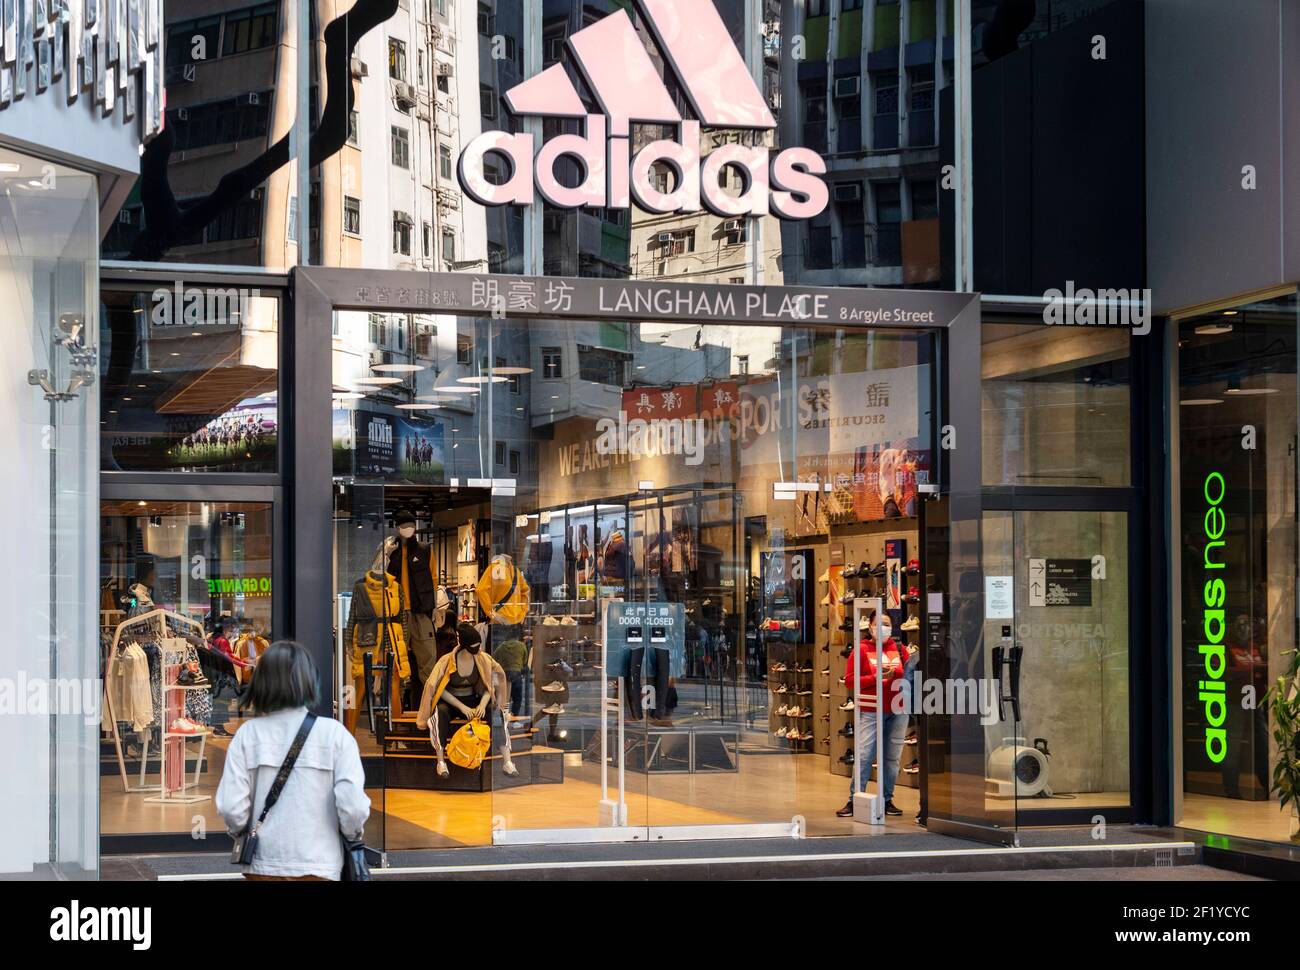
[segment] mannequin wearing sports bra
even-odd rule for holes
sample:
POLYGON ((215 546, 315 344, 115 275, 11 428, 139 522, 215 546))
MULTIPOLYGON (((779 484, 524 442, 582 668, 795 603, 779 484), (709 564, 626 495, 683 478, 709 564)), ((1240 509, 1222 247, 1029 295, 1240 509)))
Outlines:
POLYGON ((444 744, 453 735, 452 722, 455 718, 487 720, 493 702, 502 713, 502 729, 507 731, 503 748, 504 770, 512 775, 517 772, 510 755, 506 713, 509 709, 508 696, 508 679, 499 664, 481 650, 481 640, 472 626, 462 623, 458 629, 458 647, 438 662, 425 686, 417 717, 417 726, 423 729, 427 727, 437 760, 437 774, 445 779, 450 773, 445 759, 444 744))

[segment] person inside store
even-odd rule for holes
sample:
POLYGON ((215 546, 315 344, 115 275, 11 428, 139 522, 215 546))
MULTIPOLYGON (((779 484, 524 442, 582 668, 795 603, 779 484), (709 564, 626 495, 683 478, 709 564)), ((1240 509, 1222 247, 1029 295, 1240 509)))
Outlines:
POLYGON ((339 721, 308 714, 318 704, 317 671, 305 647, 290 640, 270 644, 257 665, 249 689, 254 716, 239 727, 228 749, 214 802, 232 837, 253 829, 257 839, 251 862, 242 868, 246 880, 339 880, 344 865, 340 834, 351 840, 360 839, 371 808, 357 742, 339 721), (268 810, 266 803, 292 748, 298 751, 268 810))
MULTIPOLYGON (((867 791, 871 775, 871 767, 876 755, 876 694, 877 688, 876 645, 877 628, 883 643, 883 671, 881 682, 884 709, 881 721, 885 745, 885 763, 881 778, 880 793, 885 800, 885 815, 902 816, 892 799, 909 719, 911 685, 906 670, 910 656, 906 644, 893 639, 891 621, 887 612, 878 618, 875 610, 870 610, 867 619, 867 635, 860 640, 858 652, 858 682, 859 708, 854 733, 856 745, 854 762, 859 780, 856 789, 851 779, 848 802, 835 814, 846 818, 854 816, 853 795, 855 791, 867 791)), ((851 692, 854 687, 855 663, 853 655, 846 660, 844 682, 851 692)))
MULTIPOLYGON (((482 638, 473 625, 462 623, 457 627, 457 647, 436 663, 425 686, 418 709, 416 723, 420 730, 428 730, 436 758, 436 771, 442 779, 450 775, 445 756, 445 745, 452 735, 453 720, 487 720, 489 709, 493 707, 502 714, 501 720, 504 731, 505 712, 509 710, 509 679, 501 665, 482 649, 482 638)), ((517 771, 510 757, 508 737, 504 735, 503 770, 512 776, 517 771)))
POLYGON ((527 663, 527 648, 523 640, 519 639, 517 635, 519 628, 515 627, 511 629, 512 636, 504 640, 492 649, 492 656, 502 667, 508 679, 510 692, 510 713, 514 716, 519 716, 525 696, 525 671, 527 663))

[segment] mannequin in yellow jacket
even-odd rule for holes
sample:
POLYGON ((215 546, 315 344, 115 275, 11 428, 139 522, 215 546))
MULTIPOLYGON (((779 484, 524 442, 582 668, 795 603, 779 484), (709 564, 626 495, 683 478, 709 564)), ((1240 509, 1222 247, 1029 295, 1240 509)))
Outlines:
POLYGON ((510 776, 518 772, 511 758, 508 717, 509 707, 509 680, 503 668, 481 648, 481 639, 472 625, 461 623, 457 629, 458 643, 454 649, 437 661, 424 687, 416 719, 418 729, 428 729, 437 760, 437 771, 440 777, 447 777, 449 773, 444 754, 444 746, 451 736, 451 721, 455 716, 469 720, 481 719, 491 723, 490 707, 494 706, 502 713, 503 747, 503 770, 510 776))
POLYGON ((350 732, 354 732, 359 714, 360 700, 364 693, 364 653, 376 654, 374 662, 383 662, 386 646, 390 652, 390 701, 393 717, 402 714, 401 683, 411 676, 402 620, 404 605, 401 587, 393 576, 370 569, 354 588, 345 638, 353 680, 353 701, 344 711, 344 723, 350 732))

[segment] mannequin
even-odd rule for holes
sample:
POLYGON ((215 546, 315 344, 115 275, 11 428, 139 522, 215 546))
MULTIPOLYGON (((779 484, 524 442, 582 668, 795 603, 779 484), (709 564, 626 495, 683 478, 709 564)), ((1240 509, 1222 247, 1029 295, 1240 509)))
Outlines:
POLYGON ((438 656, 436 630, 441 624, 440 610, 445 613, 448 601, 444 592, 440 597, 433 573, 431 549, 415 537, 417 519, 409 510, 399 509, 393 517, 398 536, 386 538, 377 559, 386 559, 386 572, 398 580, 408 612, 402 618, 406 639, 421 685, 426 681, 438 656))
POLYGON ((488 720, 491 707, 501 712, 501 728, 504 732, 503 753, 503 771, 514 776, 518 771, 511 758, 508 725, 509 681, 502 667, 484 651, 477 631, 468 624, 461 624, 457 630, 458 645, 436 664, 426 682, 417 715, 417 726, 422 730, 427 728, 437 760, 436 770, 440 778, 447 778, 450 772, 445 760, 444 743, 452 737, 452 718, 488 720))
POLYGON ((345 638, 351 664, 354 689, 354 702, 345 710, 344 723, 350 732, 355 730, 360 708, 359 699, 365 690, 364 675, 364 653, 372 653, 378 663, 387 658, 390 668, 390 702, 394 716, 402 714, 400 682, 410 677, 410 666, 401 618, 406 605, 401 590, 394 576, 372 569, 354 587, 345 638))

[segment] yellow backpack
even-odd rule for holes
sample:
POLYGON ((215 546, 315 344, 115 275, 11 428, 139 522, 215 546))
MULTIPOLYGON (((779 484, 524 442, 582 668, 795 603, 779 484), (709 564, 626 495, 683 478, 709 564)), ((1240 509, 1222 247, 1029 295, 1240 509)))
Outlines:
POLYGON ((459 728, 455 733, 446 748, 446 755, 452 763, 467 769, 475 769, 480 766, 490 750, 491 732, 489 724, 479 719, 474 719, 459 728))

